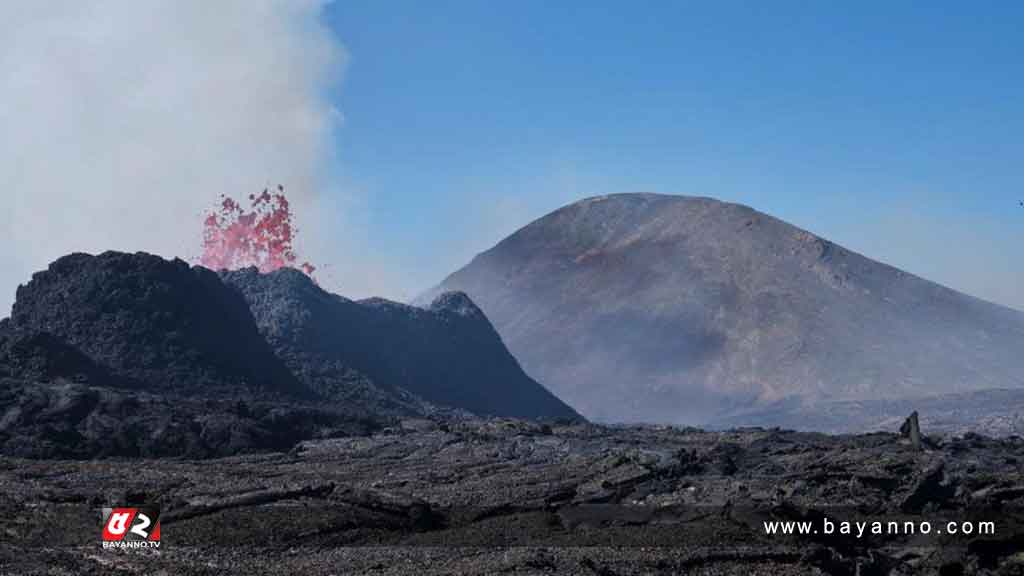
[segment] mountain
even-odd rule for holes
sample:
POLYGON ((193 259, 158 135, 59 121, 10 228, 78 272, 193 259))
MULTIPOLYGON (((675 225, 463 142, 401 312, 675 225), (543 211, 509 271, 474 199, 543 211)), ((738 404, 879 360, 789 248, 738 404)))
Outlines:
POLYGON ((219 456, 260 450, 287 450, 300 440, 327 435, 361 434, 381 425, 372 415, 317 403, 318 396, 298 381, 261 336, 243 298, 211 271, 146 254, 106 253, 96 256, 75 253, 57 260, 18 289, 11 318, 0 321, 0 453, 8 456, 86 458, 109 456, 219 456))
POLYGON ((579 419, 578 415, 522 371, 484 315, 464 294, 443 294, 428 311, 380 300, 356 302, 323 291, 301 272, 287 269, 263 276, 254 269, 222 273, 142 253, 107 252, 100 255, 74 254, 59 259, 18 289, 11 317, 0 321, 0 455, 29 457, 176 456, 210 457, 265 450, 287 450, 301 440, 368 433, 409 417, 463 418, 478 415, 579 419))
POLYGON ((171 261, 144 253, 132 254, 108 252, 100 255, 74 254, 59 259, 18 289, 10 320, 12 327, 44 333, 76 349, 107 370, 123 386, 157 392, 232 394, 235 388, 293 397, 311 397, 263 340, 244 300, 233 290, 223 284, 216 273, 178 260, 171 261))
POLYGON ((426 310, 377 298, 356 302, 320 289, 307 275, 288 268, 265 275, 251 269, 222 273, 223 279, 245 297, 264 337, 302 382, 323 395, 344 399, 354 398, 388 403, 391 407, 430 410, 416 402, 459 408, 476 414, 532 418, 579 418, 573 410, 524 373, 486 317, 464 293, 441 293, 426 310))
POLYGON ((438 291, 461 290, 478 303, 524 368, 587 417, 605 421, 641 421, 685 424, 744 423, 744 414, 757 414, 756 422, 800 428, 831 403, 846 402, 837 417, 813 426, 833 430, 864 427, 863 421, 850 418, 849 402, 949 396, 962 399, 984 389, 1024 389, 1024 314, 979 300, 875 261, 749 207, 704 198, 647 194, 620 194, 586 199, 562 208, 527 225, 477 257, 418 301, 425 301, 438 291))

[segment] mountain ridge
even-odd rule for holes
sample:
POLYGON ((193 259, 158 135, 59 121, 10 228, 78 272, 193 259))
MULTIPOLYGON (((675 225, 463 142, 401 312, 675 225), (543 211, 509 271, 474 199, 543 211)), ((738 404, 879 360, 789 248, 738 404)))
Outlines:
POLYGON ((221 272, 221 277, 247 300, 262 334, 285 362, 308 385, 321 392, 325 374, 334 386, 344 379, 330 366, 340 366, 366 376, 398 407, 410 394, 431 404, 461 408, 482 415, 564 418, 579 418, 575 412, 523 372, 515 358, 509 354, 487 317, 465 294, 450 291, 439 295, 426 309, 378 298, 355 301, 323 291, 309 277, 295 270, 281 270, 262 275, 253 268, 221 272))

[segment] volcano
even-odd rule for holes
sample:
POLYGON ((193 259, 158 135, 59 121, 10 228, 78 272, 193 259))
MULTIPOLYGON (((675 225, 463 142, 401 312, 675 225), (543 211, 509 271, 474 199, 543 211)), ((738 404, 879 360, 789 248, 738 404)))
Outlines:
POLYGON ((63 256, 19 288, 11 317, 0 321, 0 455, 37 458, 152 457, 175 456, 208 457, 291 448, 301 440, 365 434, 408 418, 464 418, 490 416, 579 420, 578 414, 525 374, 504 346, 491 324, 469 298, 456 292, 440 295, 428 311, 379 299, 357 302, 321 290, 305 272, 285 267, 263 275, 254 267, 221 273, 144 253, 106 252, 96 256, 80 253, 63 256))
POLYGON ((949 411, 963 409, 960 419, 969 418, 971 397, 989 390, 1007 390, 1017 399, 1024 382, 1024 314, 961 293, 868 258, 752 208, 707 198, 644 194, 619 194, 580 200, 532 222, 473 259, 420 300, 446 290, 462 290, 480 306, 526 371, 587 417, 603 421, 713 425, 717 423, 773 425, 834 431, 867 428, 880 423, 887 401, 950 398, 949 411))

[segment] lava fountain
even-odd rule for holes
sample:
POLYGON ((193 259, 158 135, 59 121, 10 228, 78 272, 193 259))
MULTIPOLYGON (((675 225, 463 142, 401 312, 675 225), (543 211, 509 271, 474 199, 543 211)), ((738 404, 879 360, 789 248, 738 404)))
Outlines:
POLYGON ((293 242, 297 229, 293 226, 290 205, 284 193, 284 188, 279 185, 273 194, 266 188, 259 194, 250 194, 248 198, 250 205, 247 211, 239 202, 228 196, 222 196, 220 206, 207 214, 204 221, 203 252, 199 260, 201 265, 214 270, 240 268, 254 266, 264 273, 284 267, 298 268, 311 277, 316 268, 308 262, 298 264, 293 242))

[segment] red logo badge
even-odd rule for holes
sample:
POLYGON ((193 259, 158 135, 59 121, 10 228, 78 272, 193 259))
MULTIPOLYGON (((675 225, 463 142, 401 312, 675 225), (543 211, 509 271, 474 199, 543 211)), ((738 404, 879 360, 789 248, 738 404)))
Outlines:
POLYGON ((160 533, 159 508, 154 506, 130 507, 103 508, 103 518, 102 539, 104 548, 139 548, 160 547, 160 533))

